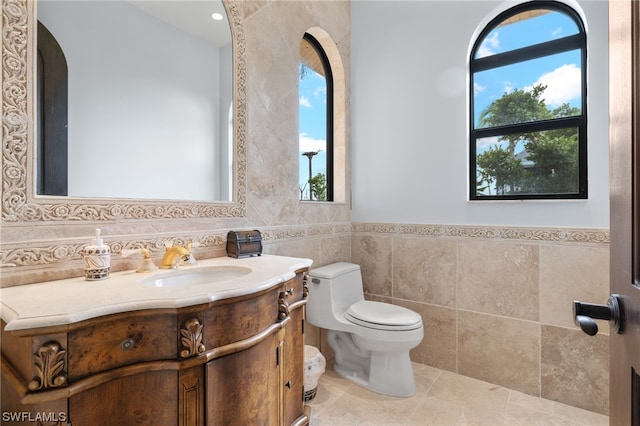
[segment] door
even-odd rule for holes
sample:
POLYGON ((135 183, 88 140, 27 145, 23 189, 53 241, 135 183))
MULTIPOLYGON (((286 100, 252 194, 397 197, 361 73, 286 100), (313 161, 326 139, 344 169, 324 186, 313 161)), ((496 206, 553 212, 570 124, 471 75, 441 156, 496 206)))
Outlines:
POLYGON ((610 424, 640 426, 640 226, 640 48, 640 2, 627 0, 610 1, 610 38, 610 188, 611 200, 610 209, 611 266, 610 285, 612 294, 620 294, 622 302, 621 312, 625 321, 624 328, 620 334, 612 333, 610 340, 610 424))
POLYGON ((611 321, 612 328, 610 336, 610 424, 640 426, 640 135, 640 0, 610 0, 609 5, 609 51, 610 129, 610 279, 611 297, 606 306, 574 302, 574 313, 577 323, 587 334, 594 335, 598 330, 593 318, 607 319, 611 321))

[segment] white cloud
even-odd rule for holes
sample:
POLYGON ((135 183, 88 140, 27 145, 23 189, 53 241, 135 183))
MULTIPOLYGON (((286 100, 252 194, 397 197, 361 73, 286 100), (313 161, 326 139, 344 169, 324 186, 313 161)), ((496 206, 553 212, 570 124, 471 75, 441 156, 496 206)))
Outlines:
POLYGON ((581 93, 581 70, 574 64, 566 64, 548 73, 544 74, 531 86, 525 87, 525 91, 531 91, 533 87, 538 84, 546 85, 547 89, 544 92, 544 97, 547 105, 553 107, 559 106, 572 100, 580 97, 581 93))
POLYGON ((319 87, 314 90, 314 97, 317 98, 321 96, 326 97, 326 86, 321 86, 323 87, 319 87))
POLYGON ((312 108, 312 104, 310 102, 306 97, 302 96, 300 96, 299 104, 307 108, 312 108))
POLYGON ((495 32, 485 38, 482 43, 479 47, 477 53, 477 57, 480 58, 488 56, 493 55, 500 44, 499 39, 499 34, 497 30, 495 32))
POLYGON ((477 139, 476 143, 476 147, 477 151, 481 151, 483 152, 489 148, 498 145, 500 145, 504 147, 505 143, 500 143, 499 141, 499 137, 495 136, 491 137, 487 137, 479 139, 477 139))
POLYGON ((476 82, 474 82, 474 95, 477 95, 482 92, 486 90, 487 86, 483 86, 476 82))
POLYGON ((563 28, 562 27, 558 27, 553 31, 552 32, 552 36, 557 37, 563 32, 563 28))
POLYGON ((513 84, 512 82, 506 81, 505 83, 504 81, 503 92, 504 93, 509 94, 509 93, 513 92, 513 84))
POLYGON ((299 133, 299 151, 302 152, 317 151, 322 150, 326 150, 326 140, 321 139, 317 139, 310 137, 305 133, 299 133))

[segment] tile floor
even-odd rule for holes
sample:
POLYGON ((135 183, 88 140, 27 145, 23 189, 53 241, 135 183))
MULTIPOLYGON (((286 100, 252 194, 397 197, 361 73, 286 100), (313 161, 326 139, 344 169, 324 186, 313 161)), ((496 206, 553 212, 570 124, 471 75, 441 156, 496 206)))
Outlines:
POLYGON ((609 426, 608 417, 567 405, 535 397, 495 385, 420 364, 414 364, 417 389, 416 395, 410 398, 397 398, 385 396, 368 391, 339 377, 332 370, 327 370, 320 379, 316 397, 308 403, 311 407, 310 426, 367 425, 403 426, 408 425, 423 426, 432 425, 443 426, 482 425, 493 426, 502 425, 515 426, 556 425, 609 426))

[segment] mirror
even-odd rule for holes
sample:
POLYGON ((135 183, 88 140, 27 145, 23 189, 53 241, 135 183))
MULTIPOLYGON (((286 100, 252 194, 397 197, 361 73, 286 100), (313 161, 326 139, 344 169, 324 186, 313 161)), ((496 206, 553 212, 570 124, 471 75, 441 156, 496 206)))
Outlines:
POLYGON ((39 130, 36 135, 38 146, 38 194, 83 197, 225 201, 231 200, 233 160, 232 63, 231 31, 224 7, 220 1, 71 1, 41 0, 37 5, 39 62, 37 80, 39 130), (67 76, 61 76, 52 60, 43 37, 47 30, 60 47, 62 62, 67 64, 67 76), (65 77, 67 93, 57 95, 62 102, 42 98, 50 88, 65 77), (68 113, 55 120, 50 118, 65 107, 68 113), (59 124, 57 132, 49 132, 47 126, 59 124), (53 192, 51 180, 61 182, 53 192))
MULTIPOLYGON (((100 220, 147 219, 231 218, 245 216, 246 208, 246 48, 242 14, 234 3, 223 3, 231 24, 233 63, 233 105, 234 141, 233 194, 230 202, 217 202, 173 200, 146 198, 85 198, 36 195, 36 135, 35 116, 36 46, 34 38, 36 25, 36 2, 31 0, 3 0, 2 15, 2 38, 3 84, 2 88, 3 136, 4 145, 2 152, 3 173, 2 186, 2 217, 7 222, 88 221, 100 220)), ((171 174, 189 181, 188 171, 172 169, 171 174)), ((120 169, 108 170, 103 167, 98 169, 114 175, 120 169)), ((113 31, 118 32, 118 25, 113 25, 113 31)))

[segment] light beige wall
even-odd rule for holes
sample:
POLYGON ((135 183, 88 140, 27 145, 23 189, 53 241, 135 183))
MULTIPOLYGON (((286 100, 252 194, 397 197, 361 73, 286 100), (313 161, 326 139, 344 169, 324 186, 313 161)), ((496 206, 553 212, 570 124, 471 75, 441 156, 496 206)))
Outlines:
MULTIPOLYGON (((196 242, 195 258, 224 257, 226 234, 229 229, 255 228, 264 232, 265 252, 313 258, 315 266, 349 258, 350 209, 347 203, 301 203, 298 199, 298 79, 299 45, 306 30, 319 27, 333 39, 343 67, 344 105, 348 105, 350 46, 350 1, 233 1, 242 20, 246 65, 245 87, 247 111, 240 119, 246 126, 246 215, 242 217, 192 217, 187 208, 184 215, 166 212, 171 208, 172 202, 160 203, 157 214, 140 213, 154 218, 140 219, 125 218, 117 202, 98 212, 87 209, 83 212, 90 217, 68 214, 73 205, 34 210, 33 216, 28 214, 30 197, 21 208, 23 189, 10 186, 22 185, 32 170, 23 170, 34 148, 24 144, 26 129, 33 125, 33 118, 24 104, 31 98, 31 88, 23 79, 31 74, 32 62, 19 58, 25 46, 15 45, 17 52, 3 48, 3 62, 18 68, 28 66, 26 74, 17 74, 3 92, 3 114, 14 127, 8 126, 2 134, 11 141, 12 155, 3 156, 3 172, 7 172, 3 188, 3 222, 1 232, 0 260, 2 264, 2 287, 82 275, 82 249, 90 240, 95 228, 101 228, 105 243, 110 245, 113 253, 140 245, 150 248, 157 263, 162 254, 165 239, 172 239, 178 243, 196 242), (19 115, 24 112, 26 116, 24 123, 19 115), (22 210, 20 215, 13 214, 17 208, 22 210), (21 164, 11 164, 16 157, 21 164), (69 216, 72 220, 60 219, 69 216)), ((114 271, 134 268, 140 260, 112 255, 112 267, 114 271)), ((11 23, 31 42, 26 16, 11 23)), ((6 13, 14 15, 24 6, 21 0, 6 3, 6 13)), ((350 191, 349 174, 347 169, 341 194, 348 200, 350 191)), ((198 184, 189 180, 188 171, 170 171, 178 179, 184 179, 186 184, 198 184)), ((342 108, 346 121, 344 143, 348 144, 349 108, 342 108)))
POLYGON ((587 336, 572 323, 572 300, 606 303, 609 292, 609 238, 607 229, 564 229, 394 224, 352 223, 352 262, 361 264, 366 297, 405 306, 421 314, 425 329, 424 341, 410 353, 412 360, 538 396, 606 414, 608 410, 608 323, 600 324, 600 334, 594 337, 587 336))

